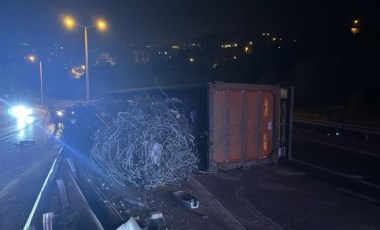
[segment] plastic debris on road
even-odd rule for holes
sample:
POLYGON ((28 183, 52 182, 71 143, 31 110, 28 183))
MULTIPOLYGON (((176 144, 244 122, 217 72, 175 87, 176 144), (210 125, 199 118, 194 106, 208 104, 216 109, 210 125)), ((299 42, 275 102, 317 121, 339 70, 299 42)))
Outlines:
POLYGON ((191 209, 195 209, 199 207, 199 200, 193 195, 187 192, 183 191, 176 191, 172 193, 175 200, 184 206, 191 209))
POLYGON ((130 217, 128 221, 122 225, 117 228, 116 230, 141 230, 141 228, 133 217, 130 217))

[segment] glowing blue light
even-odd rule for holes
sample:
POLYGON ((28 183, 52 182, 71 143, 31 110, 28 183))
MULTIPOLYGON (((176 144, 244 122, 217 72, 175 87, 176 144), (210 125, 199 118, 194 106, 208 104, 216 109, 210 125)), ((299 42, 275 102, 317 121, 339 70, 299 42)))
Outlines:
POLYGON ((64 116, 64 111, 62 110, 58 110, 60 111, 56 111, 57 116, 62 117, 64 116))
POLYGON ((29 116, 32 115, 32 109, 26 107, 22 105, 18 105, 20 106, 15 106, 11 108, 8 112, 9 112, 9 114, 17 118, 18 119, 24 119, 29 116))
POLYGON ((29 116, 25 118, 25 122, 28 124, 32 124, 34 121, 34 117, 30 116, 29 116))
POLYGON ((32 109, 22 105, 18 105, 13 107, 8 110, 8 114, 16 118, 17 120, 17 127, 19 128, 23 128, 27 126, 28 124, 32 124, 33 123, 35 119, 32 115, 33 113, 32 109))

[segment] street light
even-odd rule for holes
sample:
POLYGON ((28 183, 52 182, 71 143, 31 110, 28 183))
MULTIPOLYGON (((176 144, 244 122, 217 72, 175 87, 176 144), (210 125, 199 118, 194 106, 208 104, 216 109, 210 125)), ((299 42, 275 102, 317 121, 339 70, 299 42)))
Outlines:
MULTIPOLYGON (((41 102, 42 104, 44 99, 43 86, 43 75, 42 66, 42 62, 40 59, 39 63, 39 67, 40 83, 40 92, 41 102)), ((37 57, 33 55, 30 55, 26 58, 31 62, 35 62, 37 59, 37 57)))
POLYGON ((93 27, 97 27, 99 31, 104 31, 107 29, 107 25, 105 21, 102 19, 98 19, 95 24, 87 26, 77 24, 74 18, 67 16, 66 16, 63 21, 67 28, 72 29, 77 26, 78 27, 80 27, 84 29, 85 56, 85 61, 86 81, 86 101, 90 100, 90 88, 89 83, 90 77, 89 73, 88 54, 88 40, 87 29, 93 27))

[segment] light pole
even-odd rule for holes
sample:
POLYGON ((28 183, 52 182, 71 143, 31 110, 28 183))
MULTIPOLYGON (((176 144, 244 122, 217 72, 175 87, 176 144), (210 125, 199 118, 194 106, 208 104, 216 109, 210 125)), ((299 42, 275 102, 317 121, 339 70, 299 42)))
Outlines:
POLYGON ((87 32, 88 28, 92 27, 96 27, 101 31, 102 31, 106 30, 107 26, 106 22, 104 20, 100 19, 97 20, 96 24, 88 26, 84 26, 76 23, 76 21, 71 17, 68 16, 64 18, 64 22, 66 26, 70 29, 74 28, 75 26, 80 27, 84 29, 84 36, 85 56, 85 61, 86 81, 86 100, 89 101, 90 99, 90 77, 89 70, 88 51, 88 36, 87 32))
POLYGON ((86 80, 86 100, 89 101, 90 99, 90 94, 89 77, 89 70, 88 53, 88 39, 87 32, 87 28, 85 25, 84 30, 85 48, 85 62, 86 80))
MULTIPOLYGON (((40 59, 39 64, 39 68, 40 84, 40 92, 41 102, 42 104, 44 99, 43 86, 43 73, 42 62, 40 59)), ((35 62, 37 58, 35 57, 37 56, 30 55, 29 57, 28 55, 28 60, 32 62, 35 62)))

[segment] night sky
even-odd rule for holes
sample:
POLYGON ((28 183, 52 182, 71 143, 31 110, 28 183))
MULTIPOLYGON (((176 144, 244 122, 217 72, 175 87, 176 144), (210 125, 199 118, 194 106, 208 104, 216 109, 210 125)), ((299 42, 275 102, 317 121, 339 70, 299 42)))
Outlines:
POLYGON ((74 16, 80 24, 91 25, 95 17, 102 17, 108 20, 110 27, 107 33, 107 40, 114 42, 145 42, 155 44, 160 44, 193 39, 201 35, 224 32, 243 33, 259 33, 263 31, 267 31, 297 36, 308 34, 336 31, 340 29, 346 30, 354 18, 364 18, 372 23, 379 23, 379 15, 376 11, 376 1, 310 1, 294 0, 290 1, 276 0, 255 1, 241 0, 180 0, 127 0, 123 1, 109 0, 84 0, 80 1, 72 0, 59 1, 53 0, 37 0, 33 1, 19 0, 5 0, 0 2, 0 25, 2 29, 1 41, 18 40, 29 40, 38 42, 50 40, 58 41, 70 39, 70 35, 65 30, 62 25, 60 16, 67 14, 74 16))
MULTIPOLYGON (((63 26, 62 19, 64 15, 72 15, 80 25, 93 25, 96 18, 102 17, 107 20, 109 27, 105 33, 97 32, 93 27, 89 31, 89 45, 91 50, 97 49, 103 52, 109 52, 113 55, 120 51, 125 56, 125 48, 133 44, 138 46, 180 44, 213 35, 231 34, 259 41, 263 32, 282 37, 287 43, 297 40, 297 44, 274 50, 262 43, 255 47, 253 54, 235 63, 225 63, 215 70, 210 67, 213 63, 208 63, 208 67, 197 66, 192 69, 184 63, 174 71, 166 64, 152 67, 120 66, 108 73, 92 69, 93 77, 102 79, 106 76, 118 76, 128 87, 152 84, 156 78, 161 78, 165 82, 171 82, 161 76, 171 76, 178 84, 189 83, 195 77, 201 80, 219 80, 252 83, 279 84, 287 86, 296 86, 297 99, 303 99, 303 104, 342 104, 353 107, 365 104, 372 108, 380 108, 380 97, 378 93, 380 53, 380 17, 377 1, 364 0, 360 1, 350 1, 258 0, 122 0, 67 0, 63 1, 49 0, 2 0, 0 4, 0 56, 7 57, 18 52, 20 42, 30 43, 41 56, 45 55, 47 86, 50 82, 58 84, 55 78, 60 74, 54 72, 60 64, 57 59, 48 62, 46 57, 50 54, 54 43, 64 47, 67 63, 76 64, 83 63, 83 32, 80 28, 70 31, 63 26), (355 19, 360 21, 361 34, 355 37, 351 33, 350 29, 355 19)), ((0 77, 7 80, 18 74, 18 66, 3 60, 0 64, 0 77)), ((70 81, 65 72, 60 78, 70 86, 79 84, 70 81)), ((34 92, 38 96, 38 81, 34 79, 34 92)), ((33 79, 27 76, 29 70, 25 69, 24 79, 33 79)), ((51 85, 51 95, 57 92, 51 85)), ((35 67, 29 65, 30 71, 34 71, 35 67)), ((23 66, 26 60, 18 60, 23 66)), ((2 84, 4 89, 10 88, 2 84)), ((13 87, 11 81, 7 84, 13 87)))

